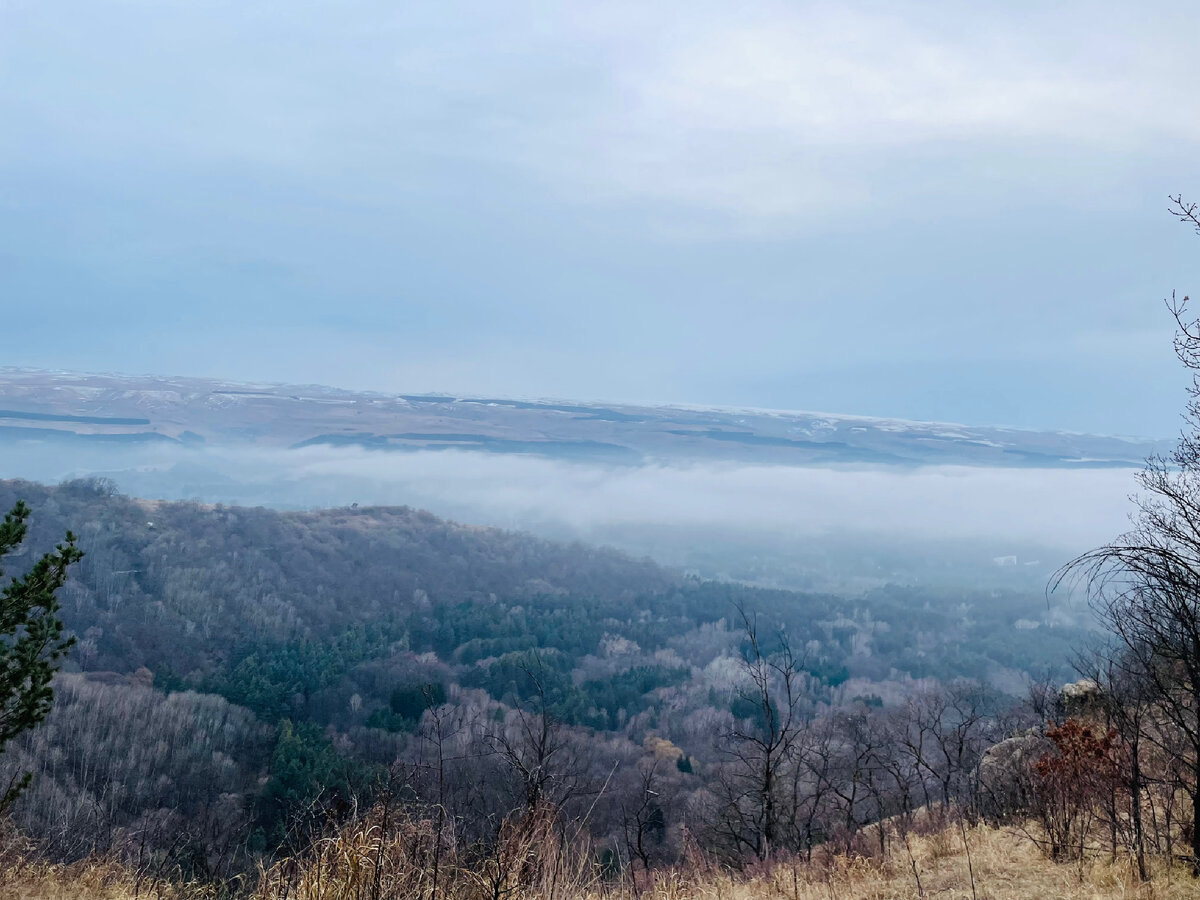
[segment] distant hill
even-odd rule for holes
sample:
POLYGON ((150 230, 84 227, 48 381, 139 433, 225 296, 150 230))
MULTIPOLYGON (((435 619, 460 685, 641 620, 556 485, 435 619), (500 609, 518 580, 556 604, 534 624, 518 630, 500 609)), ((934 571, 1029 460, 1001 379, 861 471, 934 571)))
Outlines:
POLYGON ((1134 467, 1149 454, 1167 449, 1167 443, 1127 438, 910 421, 820 413, 687 407, 611 405, 596 403, 354 392, 325 387, 241 383, 193 378, 83 374, 0 368, 0 441, 81 442, 91 444, 302 447, 315 445, 356 446, 389 451, 465 450, 622 464, 662 461, 732 461, 791 465, 872 464, 911 466, 938 464, 1017 467, 1134 467))

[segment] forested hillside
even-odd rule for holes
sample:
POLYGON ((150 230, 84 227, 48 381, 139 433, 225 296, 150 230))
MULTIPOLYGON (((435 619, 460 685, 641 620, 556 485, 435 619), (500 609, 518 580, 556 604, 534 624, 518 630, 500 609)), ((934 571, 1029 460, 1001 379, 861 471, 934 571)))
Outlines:
MULTIPOLYGON (((850 599, 695 580, 619 553, 451 523, 408 508, 348 508, 301 513, 138 500, 117 494, 102 480, 84 480, 51 487, 22 482, 0 482, 0 506, 23 499, 34 508, 26 554, 38 553, 71 526, 85 554, 62 593, 63 619, 77 637, 50 721, 26 737, 0 763, 6 771, 35 770, 36 786, 14 809, 18 822, 63 858, 124 844, 133 834, 155 846, 186 833, 196 869, 222 871, 245 864, 246 853, 271 852, 366 790, 401 758, 423 773, 433 727, 460 767, 496 769, 482 793, 459 771, 455 789, 482 807, 470 818, 485 823, 526 796, 504 773, 523 756, 515 741, 534 716, 554 724, 569 782, 545 787, 559 804, 595 791, 606 777, 630 791, 650 759, 656 783, 677 782, 670 814, 665 803, 640 812, 657 841, 646 857, 678 854, 680 838, 665 843, 668 826, 681 824, 690 805, 713 803, 724 738, 765 714, 747 688, 747 625, 754 624, 766 655, 786 647, 793 658, 797 711, 812 720, 842 709, 878 710, 918 693, 969 709, 973 759, 996 727, 982 716, 1002 711, 1029 680, 1059 671, 1078 632, 1038 597, 962 592, 933 594, 897 586, 850 599)), ((599 835, 617 836, 628 811, 605 806, 593 811, 589 826, 599 835)), ((860 796, 850 818, 870 817, 860 796)), ((733 828, 725 836, 732 852, 741 839, 733 828)), ((439 804, 450 805, 444 781, 439 804)))
POLYGON ((47 547, 68 527, 76 529, 84 555, 63 595, 65 622, 81 638, 72 661, 82 671, 153 672, 159 687, 203 689, 219 693, 271 720, 286 716, 350 725, 377 712, 404 677, 427 677, 486 689, 499 701, 509 689, 502 674, 514 659, 533 650, 565 678, 561 689, 575 705, 567 717, 598 728, 612 727, 621 709, 631 716, 650 688, 684 684, 736 645, 728 623, 738 606, 750 610, 804 648, 806 670, 829 690, 876 681, 880 691, 911 678, 975 677, 1011 688, 1021 673, 1044 675, 1048 666, 1063 667, 1064 651, 1078 635, 1061 609, 1048 609, 1044 597, 968 591, 937 592, 895 587, 852 598, 755 589, 731 583, 697 581, 615 552, 538 540, 521 534, 457 525, 408 508, 343 509, 298 513, 181 503, 150 503, 116 495, 103 481, 86 480, 55 487, 0 481, 0 507, 23 498, 34 507, 29 548, 47 547), (616 677, 636 669, 646 673, 638 683, 625 684, 616 677))

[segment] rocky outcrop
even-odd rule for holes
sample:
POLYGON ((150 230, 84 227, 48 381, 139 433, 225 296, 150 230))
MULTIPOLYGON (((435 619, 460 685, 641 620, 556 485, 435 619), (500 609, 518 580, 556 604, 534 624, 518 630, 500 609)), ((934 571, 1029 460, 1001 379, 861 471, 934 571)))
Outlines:
POLYGON ((1002 741, 987 750, 980 761, 979 772, 980 797, 983 810, 989 817, 1001 818, 1025 809, 1028 804, 1032 764, 1055 748, 1052 742, 1037 730, 1031 730, 1002 741))

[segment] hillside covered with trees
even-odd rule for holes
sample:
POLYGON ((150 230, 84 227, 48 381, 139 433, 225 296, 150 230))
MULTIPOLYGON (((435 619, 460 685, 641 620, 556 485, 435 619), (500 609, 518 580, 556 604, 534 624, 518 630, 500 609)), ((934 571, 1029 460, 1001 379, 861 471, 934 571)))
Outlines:
MULTIPOLYGON (((796 716, 842 729, 834 711, 857 710, 868 719, 912 694, 946 690, 976 734, 960 765, 983 751, 982 715, 1009 708, 1022 683, 1058 668, 1081 631, 1048 612, 1043 597, 998 596, 995 592, 928 594, 897 587, 847 599, 700 581, 615 552, 455 524, 407 508, 349 508, 301 513, 138 500, 120 495, 100 479, 53 486, 0 482, 0 506, 22 498, 34 508, 25 556, 46 548, 71 524, 84 555, 60 595, 66 627, 76 638, 50 719, 0 759, 4 771, 35 771, 35 784, 12 811, 18 824, 63 860, 126 845, 133 838, 188 859, 195 871, 234 871, 255 854, 276 852, 370 791, 399 759, 425 777, 432 744, 455 747, 441 775, 481 809, 456 813, 463 821, 492 822, 531 797, 504 775, 527 750, 508 747, 535 721, 552 724, 568 774, 550 790, 556 804, 609 787, 588 828, 617 852, 626 813, 642 817, 643 860, 677 858, 690 803, 712 803, 735 787, 722 781, 723 740, 775 714, 747 692, 748 625, 760 635, 762 659, 788 647, 796 716), (644 779, 675 785, 676 798, 634 812, 609 806, 613 789, 644 779), (488 765, 495 796, 466 787, 488 765)), ((792 843, 814 840, 816 810, 793 823, 792 843)), ((847 799, 850 821, 869 820, 865 796, 847 799)), ((745 837, 731 823, 722 839, 736 855, 745 837)))

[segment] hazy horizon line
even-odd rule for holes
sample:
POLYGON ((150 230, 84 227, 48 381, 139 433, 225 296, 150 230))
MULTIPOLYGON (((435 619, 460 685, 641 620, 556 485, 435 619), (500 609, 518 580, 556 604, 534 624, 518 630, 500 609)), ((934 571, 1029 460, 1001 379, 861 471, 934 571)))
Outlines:
POLYGON ((500 401, 545 404, 570 404, 600 408, 611 407, 658 410, 707 411, 764 415, 821 417, 846 421, 885 422, 910 425, 931 425, 978 429, 991 429, 1033 434, 1051 434, 1110 438, 1140 443, 1155 443, 1174 440, 1178 435, 1158 436, 1060 428, 1042 428, 993 422, 979 424, 937 419, 917 419, 901 416, 864 414, 807 409, 661 401, 637 401, 559 396, 508 395, 501 392, 479 392, 473 393, 416 391, 411 393, 339 386, 324 383, 242 379, 234 377, 153 372, 90 371, 36 366, 0 365, 0 375, 15 373, 134 379, 178 380, 244 387, 271 388, 315 388, 325 391, 393 399, 423 397, 472 402, 500 401))

